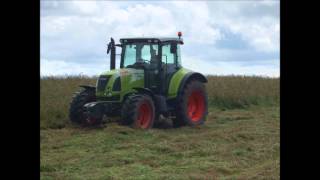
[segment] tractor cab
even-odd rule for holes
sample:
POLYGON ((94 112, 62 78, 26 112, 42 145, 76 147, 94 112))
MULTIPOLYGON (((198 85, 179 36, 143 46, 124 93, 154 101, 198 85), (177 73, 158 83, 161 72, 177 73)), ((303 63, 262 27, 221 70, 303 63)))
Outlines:
POLYGON ((121 47, 121 56, 120 69, 129 69, 143 70, 144 78, 144 88, 148 88, 157 93, 165 95, 169 85, 172 75, 176 72, 181 68, 182 68, 181 61, 180 45, 184 44, 180 32, 178 38, 149 38, 145 37, 141 38, 124 38, 120 39, 120 44, 114 44, 114 40, 112 38, 108 47, 108 51, 114 51, 110 56, 110 69, 115 69, 115 50, 115 46, 121 47))

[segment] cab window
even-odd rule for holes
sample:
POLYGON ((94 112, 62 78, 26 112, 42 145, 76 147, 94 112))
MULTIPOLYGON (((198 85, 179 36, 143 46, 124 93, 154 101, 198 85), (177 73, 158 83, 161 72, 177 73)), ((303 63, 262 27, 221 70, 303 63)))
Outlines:
POLYGON ((162 62, 165 63, 170 64, 174 64, 174 60, 175 54, 174 54, 170 52, 171 44, 165 44, 167 45, 163 45, 162 48, 162 62))
POLYGON ((158 54, 158 45, 154 45, 147 43, 135 43, 133 44, 129 44, 124 46, 123 66, 123 67, 127 67, 135 64, 136 63, 145 63, 150 64, 148 63, 156 61, 158 54))

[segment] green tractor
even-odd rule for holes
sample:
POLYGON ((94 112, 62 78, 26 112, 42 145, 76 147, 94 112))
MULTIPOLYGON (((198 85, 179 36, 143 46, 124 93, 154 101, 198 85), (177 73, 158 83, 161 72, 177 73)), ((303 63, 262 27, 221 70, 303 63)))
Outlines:
POLYGON ((184 44, 179 31, 177 38, 124 38, 120 39, 120 44, 116 44, 112 38, 108 46, 107 53, 110 53, 110 70, 101 74, 97 80, 96 87, 84 85, 80 86, 83 89, 75 95, 70 105, 69 116, 71 122, 87 126, 100 124, 104 116, 110 117, 121 116, 120 123, 136 128, 147 129, 152 128, 161 115, 172 119, 174 128, 186 125, 193 126, 203 124, 206 119, 208 112, 208 108, 207 95, 205 87, 207 80, 205 76, 182 67, 181 62, 180 46, 184 44), (121 47, 121 56, 120 69, 115 69, 116 53, 116 47, 121 47))

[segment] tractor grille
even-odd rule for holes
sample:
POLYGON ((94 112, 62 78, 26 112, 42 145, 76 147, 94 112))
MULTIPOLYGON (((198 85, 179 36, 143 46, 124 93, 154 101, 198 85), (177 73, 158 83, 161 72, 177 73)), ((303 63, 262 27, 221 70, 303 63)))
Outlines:
POLYGON ((103 75, 99 77, 97 85, 97 90, 100 91, 104 91, 109 79, 110 79, 111 76, 107 76, 103 75))

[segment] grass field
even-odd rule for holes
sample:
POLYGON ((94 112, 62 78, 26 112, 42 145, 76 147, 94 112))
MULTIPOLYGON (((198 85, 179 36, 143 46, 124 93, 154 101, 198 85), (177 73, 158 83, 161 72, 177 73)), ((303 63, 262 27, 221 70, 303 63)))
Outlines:
POLYGON ((175 129, 170 126, 171 120, 162 120, 163 126, 146 131, 132 129, 125 126, 120 126, 114 122, 109 123, 104 127, 96 129, 83 129, 71 126, 68 121, 67 115, 68 111, 68 104, 73 94, 79 84, 95 84, 95 79, 74 77, 62 78, 48 77, 41 79, 40 123, 41 127, 41 164, 40 169, 41 179, 279 179, 280 142, 279 133, 280 129, 279 116, 279 79, 232 76, 221 77, 211 76, 207 85, 210 105, 206 124, 196 128, 185 127, 175 129))

